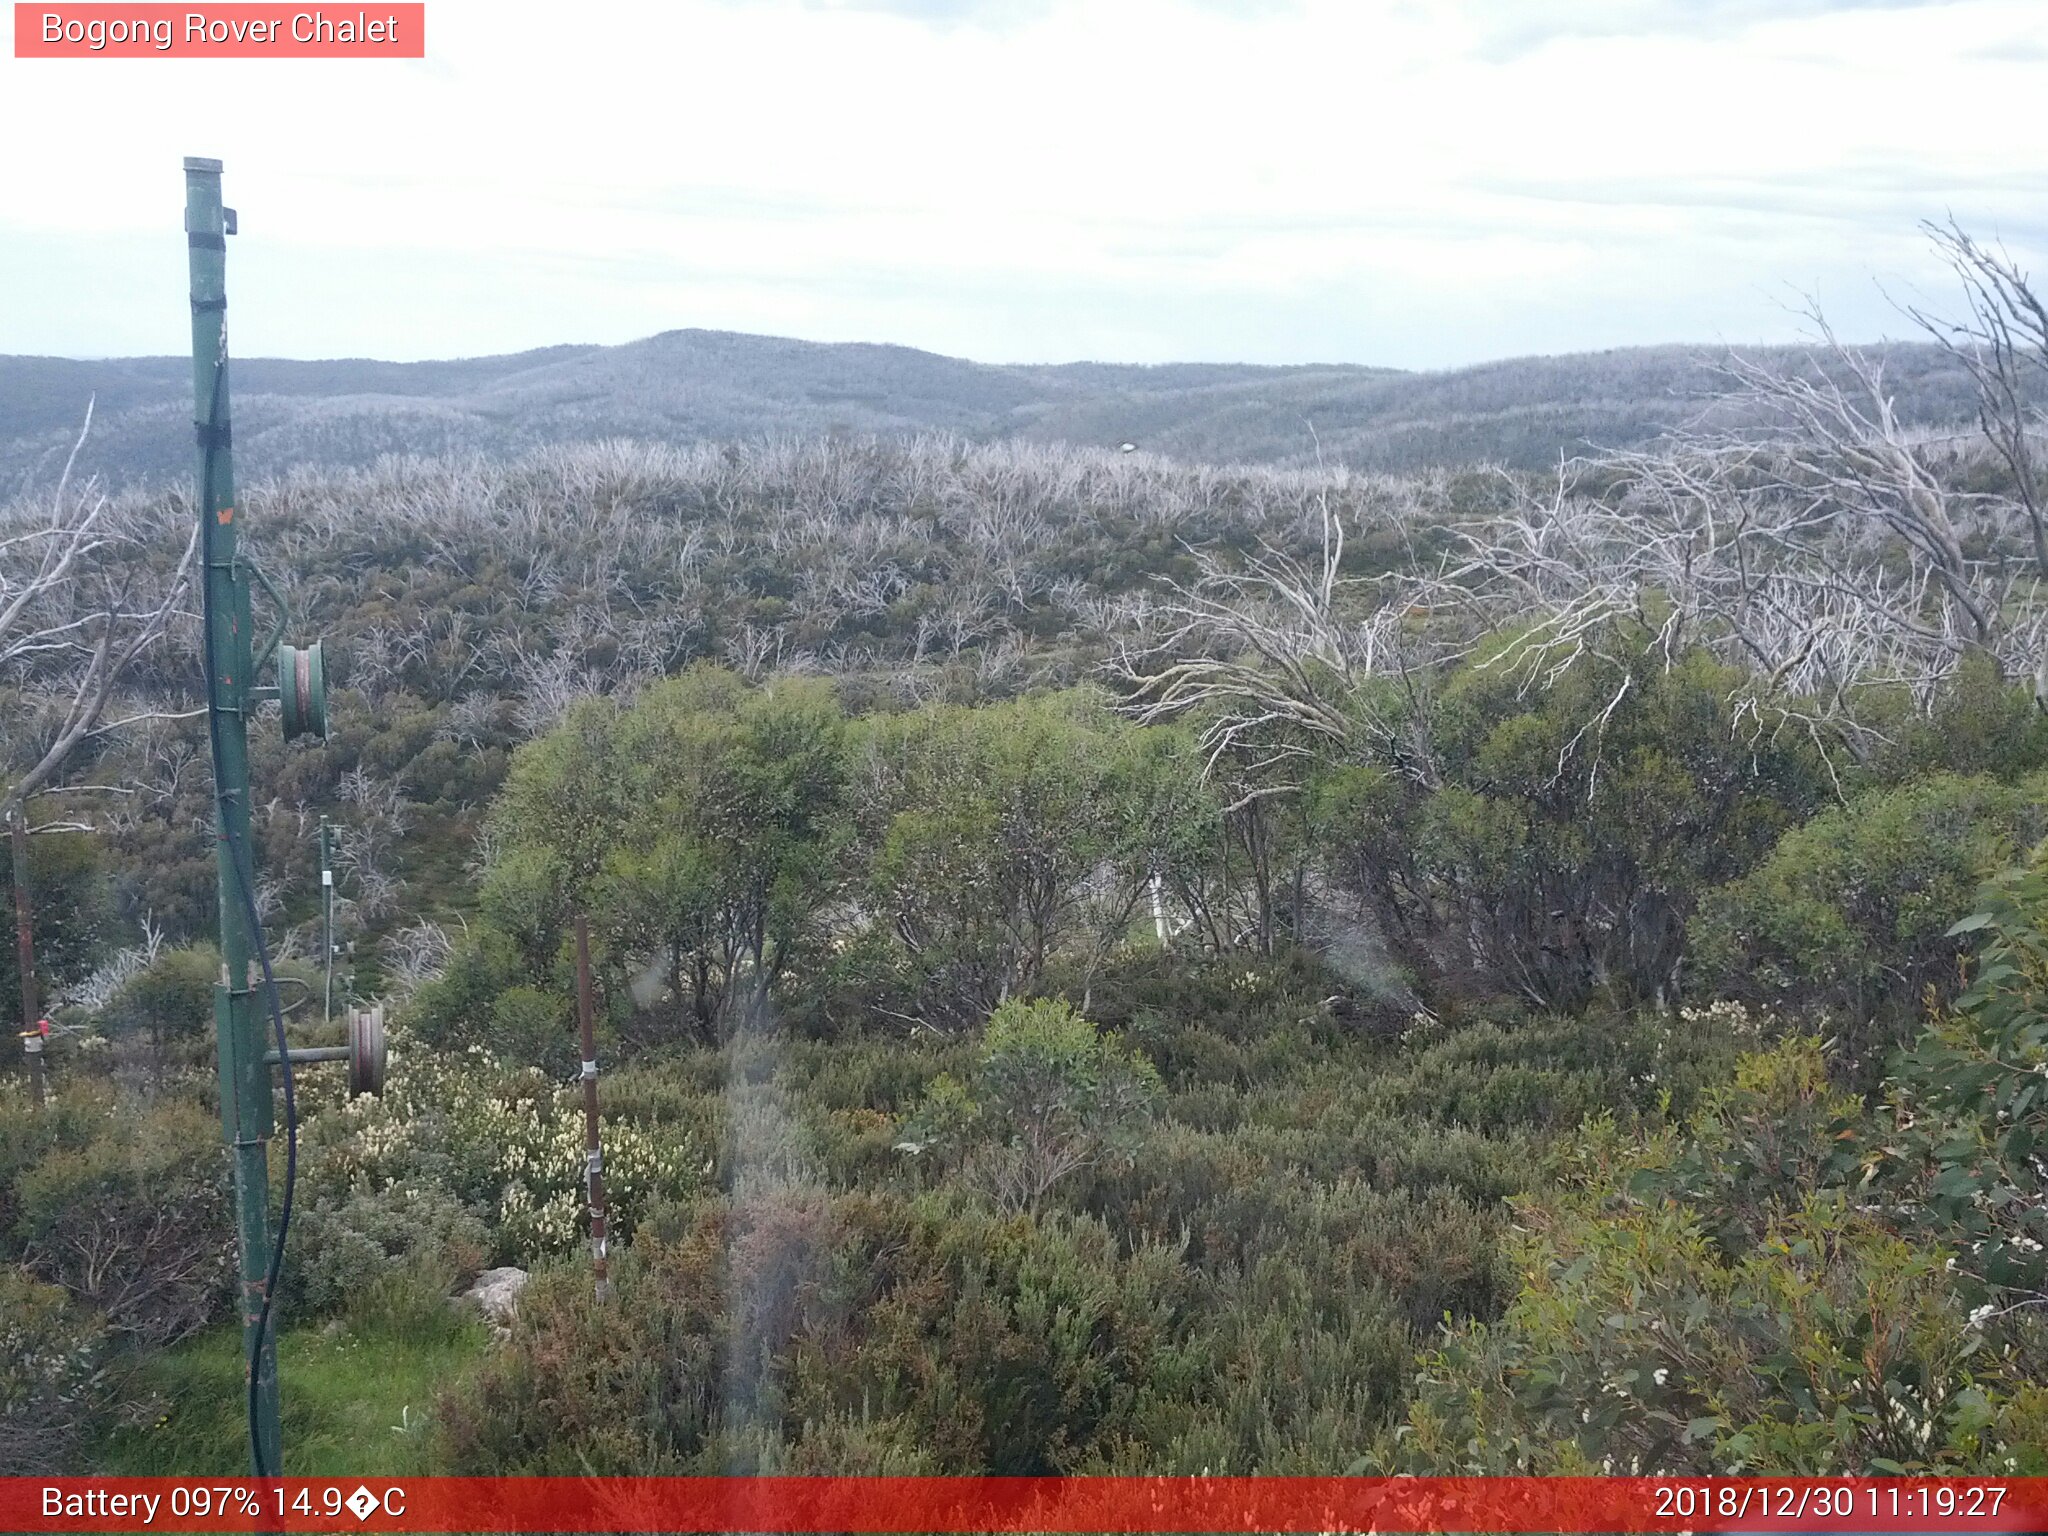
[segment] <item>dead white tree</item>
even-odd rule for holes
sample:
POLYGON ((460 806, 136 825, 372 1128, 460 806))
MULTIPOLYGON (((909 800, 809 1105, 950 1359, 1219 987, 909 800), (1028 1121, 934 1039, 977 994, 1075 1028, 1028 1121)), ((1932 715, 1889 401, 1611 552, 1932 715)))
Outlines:
POLYGON ((1487 664, 1515 672, 1530 686, 1547 686, 1625 619, 1650 635, 1666 664, 1699 645, 1743 667, 1747 680, 1730 699, 1735 715, 1763 728, 1792 724, 1861 756, 1875 740, 1853 706, 1859 689, 1903 688, 1923 707, 1966 656, 1984 654, 2008 675, 2038 671, 2048 627, 2037 521, 2023 496, 1967 487, 1956 435, 1915 430, 1899 417, 1880 359, 1841 342, 1814 309, 1819 346, 1796 367, 1733 354, 1718 367, 1726 386, 1710 414, 1722 427, 1676 433, 1655 448, 1567 461, 1541 491, 1520 485, 1509 509, 1455 527, 1458 550, 1426 583, 1430 604, 1496 637, 1487 664))
MULTIPOLYGON (((1966 315, 1952 320, 1910 306, 1907 313, 1954 359, 1966 368, 1976 389, 1978 425, 1982 436, 2008 470, 2013 498, 2024 518, 2036 574, 2048 579, 2048 492, 2040 457, 2048 438, 2048 303, 2036 295, 2026 274, 2002 247, 1979 243, 1951 219, 1946 225, 1927 223, 1921 226, 1962 284, 1966 315)), ((2035 702, 2048 709, 2048 648, 2040 649, 2034 668, 2035 702)))
POLYGON ((390 935, 383 949, 387 966, 400 994, 409 995, 420 986, 442 974, 455 949, 454 941, 443 927, 425 918, 421 918, 390 935))
POLYGON ((166 572, 158 562, 151 510, 116 503, 89 483, 73 493, 72 473, 91 426, 91 406, 52 497, 0 510, 0 695, 11 695, 8 747, 0 756, 0 809, 12 808, 53 785, 67 763, 91 738, 142 718, 160 718, 161 710, 109 722, 108 707, 135 662, 164 634, 184 591, 196 537, 196 524, 174 566, 166 572))
POLYGON ((551 726, 579 701, 603 693, 602 681, 584 666, 572 649, 565 646, 540 654, 529 653, 522 644, 515 642, 512 647, 515 702, 512 707, 514 722, 525 734, 537 734, 551 726))
POLYGON ((438 736, 479 751, 486 740, 496 735, 499 729, 500 701, 494 693, 481 690, 459 696, 452 701, 443 720, 437 728, 438 736))
POLYGON ((353 894, 356 912, 364 919, 373 920, 396 908, 404 884, 394 869, 412 810, 398 785, 357 767, 344 774, 337 787, 344 818, 337 841, 336 864, 353 894))
MULTIPOLYGON (((1321 537, 1319 555, 1302 557, 1263 538, 1249 555, 1237 561, 1207 549, 1188 551, 1198 567, 1193 580, 1167 579, 1143 611, 1144 627, 1118 635, 1108 669, 1126 693, 1125 709, 1143 724, 1189 716, 1198 721, 1199 742, 1209 767, 1228 754, 1257 771, 1320 755, 1386 761, 1425 783, 1434 780, 1425 736, 1417 729, 1427 672, 1403 604, 1367 593, 1374 583, 1340 574, 1347 530, 1326 492, 1317 498, 1321 537)), ((1281 783, 1261 792, 1282 792, 1294 786, 1281 783)))

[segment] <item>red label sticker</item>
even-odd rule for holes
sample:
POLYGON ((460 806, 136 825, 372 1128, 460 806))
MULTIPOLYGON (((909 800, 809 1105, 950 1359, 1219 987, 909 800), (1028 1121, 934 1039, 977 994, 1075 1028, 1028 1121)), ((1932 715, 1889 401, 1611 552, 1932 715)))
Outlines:
POLYGON ((14 7, 14 52, 16 57, 77 58, 424 58, 425 3, 385 3, 362 9, 258 3, 224 3, 183 6, 159 4, 65 4, 18 0, 14 7))

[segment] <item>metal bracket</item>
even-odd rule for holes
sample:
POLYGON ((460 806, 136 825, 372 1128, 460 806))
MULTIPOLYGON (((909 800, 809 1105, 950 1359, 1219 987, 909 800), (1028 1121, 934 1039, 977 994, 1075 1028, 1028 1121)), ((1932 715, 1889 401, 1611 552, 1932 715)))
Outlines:
POLYGON ((253 657, 252 675, 261 675, 272 659, 291 619, 289 605, 279 590, 254 561, 240 560, 237 565, 249 574, 270 598, 277 610, 276 624, 253 657))
MULTIPOLYGON (((352 1060, 352 1047, 344 1045, 324 1047, 296 1047, 289 1050, 286 1057, 295 1065, 310 1064, 352 1060)), ((265 1063, 274 1066, 279 1064, 280 1057, 274 1048, 265 1053, 265 1063)))

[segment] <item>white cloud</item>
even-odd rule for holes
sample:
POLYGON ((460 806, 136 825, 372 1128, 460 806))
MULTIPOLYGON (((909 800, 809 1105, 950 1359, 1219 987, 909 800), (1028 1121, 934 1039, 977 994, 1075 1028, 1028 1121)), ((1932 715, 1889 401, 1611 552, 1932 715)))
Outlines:
POLYGON ((2020 57, 2048 47, 2038 0, 1854 5, 1743 0, 1463 0, 672 0, 565 7, 536 0, 429 0, 429 59, 415 63, 0 60, 0 282, 39 301, 0 313, 0 349, 100 353, 181 347, 178 155, 219 154, 246 230, 231 252, 238 341, 245 351, 426 356, 633 337, 678 324, 901 342, 988 359, 1239 357, 1442 365, 1535 349, 1789 334, 1787 288, 1819 288, 1851 334, 1897 327, 1871 279, 1934 282, 1912 224, 1945 211, 2024 245, 2041 231, 2048 153, 2020 57))

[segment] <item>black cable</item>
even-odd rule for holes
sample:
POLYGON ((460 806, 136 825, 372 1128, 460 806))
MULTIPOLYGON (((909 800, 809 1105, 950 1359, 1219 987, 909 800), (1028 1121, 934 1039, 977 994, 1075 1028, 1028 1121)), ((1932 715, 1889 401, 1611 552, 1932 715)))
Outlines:
POLYGON ((247 1414, 255 1476, 281 1476, 281 1465, 265 1470, 258 1422, 259 1380, 262 1349, 271 1324, 274 1297, 280 1280, 296 1182, 297 1124, 294 1080, 276 980, 253 893, 253 879, 246 842, 237 836, 219 780, 221 745, 218 711, 212 705, 216 674, 211 573, 215 519, 210 505, 217 451, 222 438, 217 429, 225 377, 225 356, 216 356, 206 430, 200 502, 202 573, 202 646, 208 704, 208 728, 215 773, 216 813, 223 837, 229 844, 230 861, 261 969, 282 1071, 286 1134, 286 1176, 276 1236, 269 1261, 257 1324, 249 1346, 247 1414))

